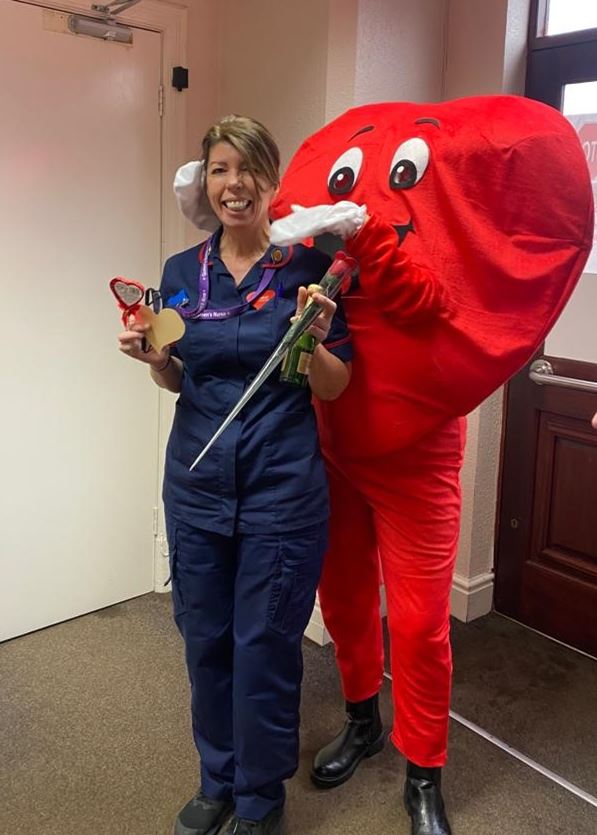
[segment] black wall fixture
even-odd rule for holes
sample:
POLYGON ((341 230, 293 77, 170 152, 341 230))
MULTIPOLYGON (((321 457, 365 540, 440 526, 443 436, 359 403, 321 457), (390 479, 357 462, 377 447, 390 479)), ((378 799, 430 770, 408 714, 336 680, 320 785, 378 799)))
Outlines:
POLYGON ((179 66, 173 67, 172 74, 172 86, 180 92, 181 91, 188 88, 189 84, 188 78, 189 74, 188 68, 179 66))

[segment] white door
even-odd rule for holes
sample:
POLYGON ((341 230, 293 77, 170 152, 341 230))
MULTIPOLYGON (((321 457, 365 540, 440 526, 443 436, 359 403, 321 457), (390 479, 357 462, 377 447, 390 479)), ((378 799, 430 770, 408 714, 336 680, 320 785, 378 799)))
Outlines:
POLYGON ((0 438, 2 443, 0 502, 0 640, 12 637, 148 592, 153 589, 153 549, 152 512, 157 503, 158 394, 145 369, 117 352, 119 316, 107 284, 114 275, 123 275, 156 287, 160 271, 160 118, 157 110, 161 55, 160 34, 136 29, 132 46, 64 33, 65 15, 10 0, 1 0, 0 5, 0 187, 1 377, 0 438))

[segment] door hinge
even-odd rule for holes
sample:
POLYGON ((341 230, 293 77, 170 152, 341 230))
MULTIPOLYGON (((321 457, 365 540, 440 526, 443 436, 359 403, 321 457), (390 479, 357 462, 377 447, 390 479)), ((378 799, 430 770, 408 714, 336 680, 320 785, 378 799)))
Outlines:
POLYGON ((153 506, 152 511, 152 523, 153 535, 157 537, 158 533, 158 508, 153 506))
POLYGON ((160 85, 158 89, 158 110, 160 118, 162 118, 164 114, 164 86, 160 85))

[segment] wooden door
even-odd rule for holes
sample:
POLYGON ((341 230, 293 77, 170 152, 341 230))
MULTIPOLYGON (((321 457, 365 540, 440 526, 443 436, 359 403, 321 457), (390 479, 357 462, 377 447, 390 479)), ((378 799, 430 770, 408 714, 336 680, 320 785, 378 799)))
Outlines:
MULTIPOLYGON (((539 362, 530 378, 532 362, 508 384, 497 542, 495 610, 595 656, 597 652, 597 436, 589 422, 597 406, 597 248, 593 250, 587 269, 561 318, 534 360, 539 362)), ((529 54, 526 95, 562 109, 564 113, 581 109, 573 107, 575 96, 582 93, 590 105, 570 119, 578 127, 592 172, 594 191, 597 185, 597 29, 577 35, 536 39, 529 54)))

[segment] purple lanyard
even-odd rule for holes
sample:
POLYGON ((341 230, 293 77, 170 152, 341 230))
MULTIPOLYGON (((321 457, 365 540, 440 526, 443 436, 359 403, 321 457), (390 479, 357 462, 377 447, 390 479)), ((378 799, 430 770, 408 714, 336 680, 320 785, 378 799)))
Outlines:
POLYGON ((268 268, 264 269, 258 286, 250 302, 245 302, 229 308, 219 309, 206 309, 209 295, 209 268, 208 263, 215 236, 212 235, 207 242, 201 264, 198 283, 199 295, 199 303, 194 309, 188 310, 178 307, 178 311, 184 319, 215 320, 222 320, 238 316, 245 312, 267 287, 271 281, 275 272, 275 268, 268 268))

